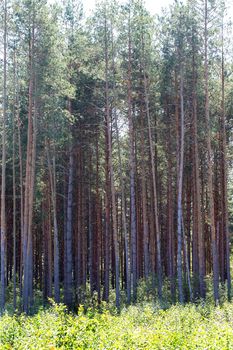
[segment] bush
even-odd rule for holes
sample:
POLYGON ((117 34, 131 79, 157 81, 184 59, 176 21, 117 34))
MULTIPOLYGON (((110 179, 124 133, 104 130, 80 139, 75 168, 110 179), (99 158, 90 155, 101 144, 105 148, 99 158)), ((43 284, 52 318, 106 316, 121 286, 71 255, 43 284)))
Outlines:
POLYGON ((164 310, 158 304, 151 302, 143 302, 139 305, 124 307, 119 315, 109 310, 105 304, 97 312, 92 308, 86 310, 81 306, 78 311, 78 315, 70 314, 64 305, 53 304, 48 310, 41 310, 34 316, 17 315, 12 316, 5 314, 0 319, 0 349, 54 349, 146 349, 215 349, 233 349, 233 304, 225 303, 220 307, 216 308, 212 305, 204 303, 196 305, 190 304, 184 306, 176 305, 164 310))

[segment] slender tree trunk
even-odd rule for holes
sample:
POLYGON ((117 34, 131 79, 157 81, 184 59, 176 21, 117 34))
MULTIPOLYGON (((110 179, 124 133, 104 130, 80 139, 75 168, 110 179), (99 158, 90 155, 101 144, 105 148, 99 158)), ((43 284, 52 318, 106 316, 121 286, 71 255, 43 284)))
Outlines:
POLYGON ((82 207, 81 188, 82 184, 81 183, 82 179, 81 174, 81 149, 82 148, 78 147, 76 160, 77 164, 77 176, 78 180, 77 187, 76 193, 77 191, 77 196, 76 203, 77 201, 76 217, 76 221, 75 230, 76 234, 75 251, 75 265, 77 296, 78 304, 80 301, 81 281, 81 263, 82 241, 82 214, 81 216, 82 211, 82 207))
POLYGON ((135 160, 134 137, 133 117, 132 112, 132 85, 131 87, 132 81, 132 53, 131 30, 131 16, 129 12, 128 27, 128 77, 127 81, 128 85, 128 112, 129 134, 129 142, 130 154, 129 158, 130 174, 130 205, 131 221, 130 219, 131 227, 131 237, 132 259, 132 275, 133 297, 133 302, 136 302, 137 296, 137 237, 136 212, 135 189, 135 175, 136 169, 135 160))
POLYGON ((23 258, 24 234, 24 198, 23 177, 23 163, 22 154, 21 133, 21 123, 20 119, 19 100, 19 92, 18 79, 17 77, 16 88, 16 109, 18 140, 18 146, 19 166, 20 188, 20 237, 21 241, 20 250, 20 296, 22 296, 23 290, 23 270, 24 262, 23 258))
MULTIPOLYGON (((109 148, 108 146, 109 142, 108 137, 109 137, 106 125, 105 126, 105 213, 104 244, 104 286, 103 297, 108 303, 109 297, 109 282, 110 260, 110 233, 111 231, 110 226, 111 219, 110 196, 110 181, 109 158, 109 148)), ((98 209, 100 205, 99 200, 99 148, 97 148, 98 152, 97 157, 97 173, 96 177, 97 179, 97 183, 96 187, 97 193, 98 209)))
POLYGON ((171 137, 171 133, 170 126, 171 122, 169 119, 169 113, 167 110, 168 121, 169 125, 168 126, 169 131, 168 144, 168 153, 167 176, 167 222, 168 244, 168 273, 170 281, 171 295, 173 301, 174 303, 176 298, 175 285, 175 280, 174 253, 175 248, 174 225, 174 217, 173 196, 174 198, 173 192, 173 188, 171 179, 173 174, 172 173, 172 160, 171 137))
POLYGON ((66 299, 67 283, 67 181, 67 172, 65 167, 64 170, 63 177, 64 175, 63 182, 63 219, 64 217, 63 226, 63 279, 64 297, 64 303, 66 299))
POLYGON ((58 228, 57 215, 56 190, 56 166, 55 151, 54 149, 53 160, 53 191, 52 195, 53 205, 53 213, 54 233, 54 290, 55 300, 58 304, 60 301, 60 282, 59 263, 60 258, 59 249, 59 240, 58 233, 59 235, 58 228))
POLYGON ((143 245, 143 255, 144 259, 143 263, 144 269, 144 275, 148 289, 149 266, 149 230, 147 210, 147 199, 146 180, 146 176, 145 169, 146 165, 145 158, 145 132, 144 134, 145 126, 145 121, 144 123, 145 115, 143 109, 143 102, 142 97, 144 96, 141 96, 140 114, 141 122, 140 129, 141 143, 140 147, 141 159, 140 165, 141 175, 141 191, 142 213, 143 245))
MULTIPOLYGON (((93 246, 94 250, 94 262, 95 266, 94 283, 93 285, 98 294, 98 300, 100 303, 100 291, 101 275, 100 277, 101 271, 101 247, 102 237, 101 214, 101 200, 99 188, 99 137, 97 131, 96 136, 96 198, 96 204, 95 208, 96 218, 96 228, 94 238, 94 242, 93 246)), ((104 243, 104 286, 103 297, 106 302, 109 298, 109 247, 110 213, 110 208, 108 191, 109 187, 105 182, 106 189, 105 198, 105 220, 104 243)), ((105 166, 105 177, 107 170, 105 166)))
POLYGON ((219 272, 218 257, 216 235, 215 219, 214 210, 213 183, 213 157, 211 143, 211 128, 210 123, 209 100, 209 78, 208 55, 208 9, 207 5, 209 1, 205 0, 205 12, 204 35, 204 71, 205 93, 205 110, 206 132, 207 153, 208 171, 208 190, 209 208, 209 212, 211 235, 212 256, 213 262, 213 275, 214 297, 215 303, 217 304, 219 300, 219 272))
POLYGON ((1 312, 3 312, 5 308, 5 288, 6 288, 5 284, 6 280, 5 281, 6 261, 6 208, 5 210, 6 200, 5 196, 6 188, 6 129, 7 107, 7 0, 4 0, 4 30, 3 39, 4 43, 3 62, 3 108, 2 141, 2 170, 1 193, 1 312))
MULTIPOLYGON (((124 242, 125 262, 126 284, 127 303, 130 304, 131 294, 131 289, 130 268, 130 262, 129 258, 130 254, 129 249, 129 234, 127 226, 126 209, 126 205, 125 186, 123 178, 123 172, 122 159, 120 143, 120 138, 119 134, 118 121, 117 110, 115 105, 117 100, 116 89, 115 76, 113 76, 113 92, 114 102, 113 100, 114 105, 113 112, 114 126, 116 134, 117 151, 118 161, 118 176, 120 180, 121 203, 122 211, 122 220, 123 232, 124 242)), ((115 72, 115 67, 114 46, 113 29, 111 25, 112 47, 112 71, 115 72)))
POLYGON ((149 232, 147 215, 146 188, 145 164, 144 157, 145 152, 144 151, 144 136, 143 134, 141 139, 142 155, 141 176, 142 196, 142 207, 143 227, 143 246, 144 266, 144 272, 146 281, 148 280, 149 274, 149 252, 148 248, 149 240, 149 232))
POLYGON ((183 220, 183 216, 182 219, 182 234, 183 238, 184 256, 185 264, 187 276, 188 287, 189 291, 190 300, 192 303, 193 298, 193 295, 191 281, 190 269, 189 264, 187 250, 187 242, 185 234, 185 230, 183 220))
POLYGON ((204 242, 202 222, 201 209, 201 191, 200 184, 199 161, 198 143, 197 132, 197 106, 196 83, 195 52, 195 48, 193 45, 193 56, 192 60, 193 62, 193 90, 192 94, 193 104, 193 109, 192 113, 193 119, 193 143, 194 163, 193 167, 194 177, 194 215, 193 213, 194 228, 196 231, 197 236, 198 252, 198 260, 200 296, 205 299, 205 286, 204 277, 205 273, 204 260, 204 242))
MULTIPOLYGON (((30 282, 30 269, 32 269, 31 263, 32 253, 32 231, 31 233, 32 225, 33 197, 34 177, 33 170, 35 170, 34 166, 35 146, 35 131, 33 128, 35 121, 33 123, 33 102, 34 80, 34 71, 33 73, 34 65, 33 61, 34 59, 34 18, 29 31, 29 83, 28 106, 28 120, 27 143, 27 148, 26 171, 25 187, 24 204, 24 217, 23 240, 23 266, 24 270, 23 297, 23 309, 27 314, 29 310, 30 282)), ((35 15, 30 13, 30 18, 31 20, 31 15, 35 15)))
MULTIPOLYGON (((88 255, 88 259, 89 275, 90 287, 91 293, 93 290, 93 235, 92 216, 92 205, 91 186, 91 176, 89 179, 88 198, 88 236, 89 244, 88 255)), ((90 160, 90 170, 91 168, 91 158, 90 160)))
MULTIPOLYGON (((13 177, 13 305, 14 311, 16 308, 16 184, 15 163, 15 134, 15 114, 16 106, 17 94, 15 88, 14 90, 14 101, 13 122, 13 153, 12 157, 13 177)), ((16 88, 16 53, 14 49, 14 85, 16 88)))
POLYGON ((149 102, 147 82, 146 74, 145 69, 145 62, 144 65, 144 89, 145 97, 146 111, 148 126, 149 145, 150 153, 151 166, 152 176, 153 194, 154 206, 154 216, 156 236, 156 247, 157 267, 158 289, 158 298, 161 299, 162 297, 162 271, 161 250, 161 236, 159 219, 158 210, 158 204, 157 187, 156 183, 155 162, 155 156, 153 143, 152 136, 151 125, 151 121, 149 107, 149 102))
POLYGON ((106 145, 108 148, 108 159, 109 163, 108 166, 110 173, 111 198, 112 210, 113 232, 113 237, 115 265, 115 277, 116 299, 116 306, 118 310, 120 307, 120 280, 119 257, 119 247, 117 227, 117 218, 116 199, 114 181, 114 174, 112 158, 112 151, 111 128, 110 112, 109 97, 109 62, 108 51, 107 28, 107 21, 105 16, 105 94, 106 100, 105 113, 107 133, 107 140, 108 144, 106 145))
MULTIPOLYGON (((30 163, 31 170, 29 188, 29 205, 28 226, 28 230, 27 253, 27 263, 28 269, 27 273, 28 281, 28 301, 32 307, 33 299, 33 213, 34 197, 35 177, 35 173, 36 151, 36 137, 37 129, 36 122, 37 114, 35 97, 34 95, 32 103, 33 107, 32 110, 32 125, 33 135, 32 133, 31 164, 30 163)), ((34 65, 33 63, 32 78, 35 86, 36 86, 35 81, 35 76, 34 65)), ((33 22, 33 47, 34 45, 34 20, 33 22)), ((36 94, 36 91, 34 87, 35 96, 36 94)))
POLYGON ((184 152, 184 113, 183 90, 183 67, 181 67, 180 78, 180 151, 179 162, 178 183, 177 206, 177 237, 178 241, 177 246, 177 265, 178 285, 179 299, 180 303, 184 302, 183 288, 182 271, 182 218, 183 214, 182 205, 182 200, 183 178, 183 174, 184 152))
MULTIPOLYGON (((222 211, 223 233, 223 241, 225 238, 226 262, 226 271, 228 294, 228 300, 232 299, 231 298, 231 284, 230 261, 230 243, 228 225, 229 225, 228 220, 228 212, 227 189, 227 154, 226 140, 225 117, 225 79, 224 72, 225 68, 224 51, 224 25, 222 21, 222 55, 221 74, 221 114, 220 125, 221 155, 221 186, 222 194, 221 198, 222 204, 222 211)), ((223 16, 222 20, 223 22, 224 18, 223 16)))
POLYGON ((53 244, 54 254, 53 252, 54 258, 54 294, 55 300, 58 304, 60 301, 60 288, 59 283, 60 285, 59 268, 59 250, 58 229, 57 214, 56 193, 56 166, 55 155, 55 151, 54 149, 53 154, 52 165, 51 162, 48 144, 47 146, 46 144, 48 166, 50 181, 51 192, 52 202, 53 224, 54 233, 53 244))
POLYGON ((70 307, 72 306, 73 300, 73 279, 72 275, 73 265, 72 267, 73 261, 73 254, 72 249, 73 241, 72 216, 73 212, 72 208, 73 204, 73 183, 74 161, 73 149, 70 145, 69 154, 69 171, 68 184, 67 201, 67 205, 66 232, 66 272, 65 270, 66 276, 66 288, 64 292, 64 299, 66 304, 70 307))

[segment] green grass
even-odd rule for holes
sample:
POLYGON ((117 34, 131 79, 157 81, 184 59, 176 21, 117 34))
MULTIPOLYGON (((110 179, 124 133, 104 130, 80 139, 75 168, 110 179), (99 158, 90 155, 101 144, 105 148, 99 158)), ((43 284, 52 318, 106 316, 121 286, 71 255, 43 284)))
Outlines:
POLYGON ((78 316, 67 312, 63 305, 54 305, 46 310, 41 310, 33 316, 17 315, 11 316, 6 314, 0 318, 0 349, 80 349, 167 349, 233 349, 233 304, 227 302, 218 307, 203 303, 198 305, 188 304, 184 306, 176 305, 164 310, 156 304, 144 302, 140 305, 123 308, 120 315, 104 306, 100 313, 91 308, 85 311, 81 308, 78 316))

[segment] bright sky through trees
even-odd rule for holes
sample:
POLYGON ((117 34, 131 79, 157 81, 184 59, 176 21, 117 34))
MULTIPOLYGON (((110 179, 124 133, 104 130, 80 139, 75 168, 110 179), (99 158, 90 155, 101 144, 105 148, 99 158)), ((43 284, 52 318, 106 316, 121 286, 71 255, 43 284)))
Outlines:
MULTIPOLYGON (((166 8, 168 6, 173 3, 173 0, 145 0, 144 2, 146 7, 150 12, 152 15, 157 14, 159 14, 162 8, 166 8)), ((94 8, 96 3, 98 3, 98 0, 84 0, 83 3, 85 12, 90 13, 94 8)), ((227 12, 230 19, 233 17, 233 0, 228 0, 230 1, 226 1, 226 3, 228 11, 227 12)), ((122 3, 126 1, 120 0, 122 1, 122 3)))
MULTIPOLYGON (((172 0, 162 0, 164 1, 158 0, 145 0, 145 3, 146 7, 152 14, 159 13, 162 7, 166 7, 168 5, 172 3, 172 0)), ((88 0, 83 2, 85 11, 90 12, 94 7, 98 0, 88 0)))

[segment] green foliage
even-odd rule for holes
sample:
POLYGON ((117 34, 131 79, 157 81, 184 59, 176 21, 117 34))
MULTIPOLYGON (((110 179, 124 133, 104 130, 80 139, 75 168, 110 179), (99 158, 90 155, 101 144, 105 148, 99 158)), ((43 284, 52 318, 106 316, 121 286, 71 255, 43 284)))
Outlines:
POLYGON ((216 308, 207 302, 196 305, 189 304, 185 306, 175 305, 165 310, 161 309, 156 303, 144 302, 139 305, 123 308, 120 315, 109 311, 106 306, 102 305, 101 310, 86 310, 80 305, 77 315, 69 313, 64 305, 51 302, 52 306, 46 311, 40 310, 36 315, 28 317, 24 315, 12 316, 6 313, 0 318, 0 349, 233 349, 233 303, 225 303, 220 307, 216 308))

